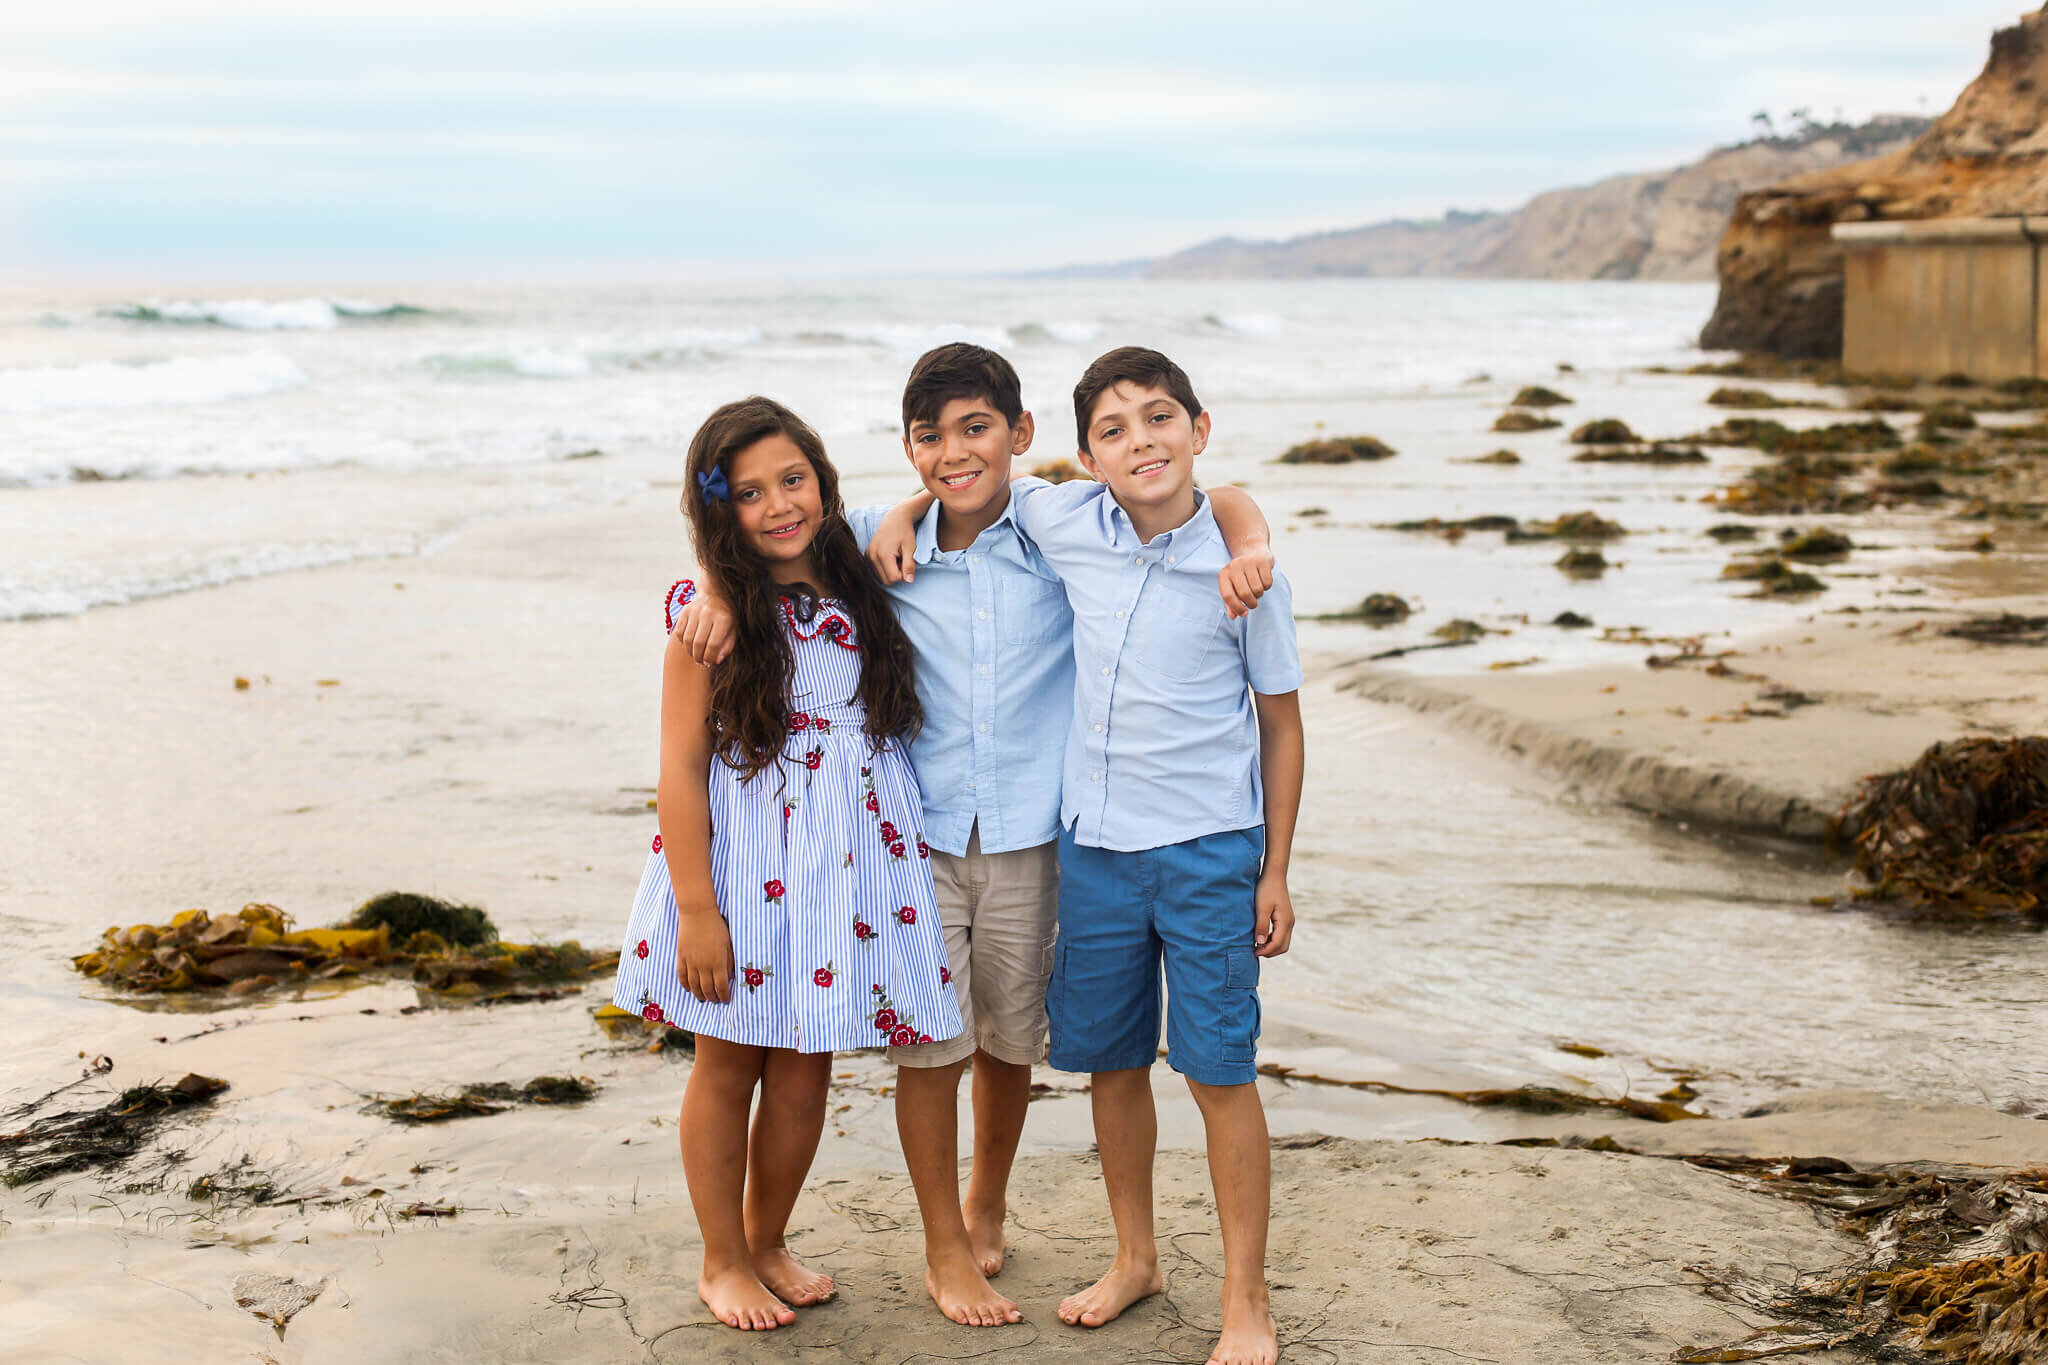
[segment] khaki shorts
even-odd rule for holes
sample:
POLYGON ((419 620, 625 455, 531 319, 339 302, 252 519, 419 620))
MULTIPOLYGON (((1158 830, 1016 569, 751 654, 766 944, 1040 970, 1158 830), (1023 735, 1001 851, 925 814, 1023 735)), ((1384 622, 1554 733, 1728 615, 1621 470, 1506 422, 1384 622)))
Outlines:
POLYGON ((1002 1061, 1028 1066, 1044 1060, 1047 1034, 1046 989, 1052 967, 1057 926, 1058 876, 1056 842, 991 855, 980 852, 978 827, 971 835, 965 855, 957 858, 934 849, 930 861, 954 988, 963 1025, 960 1037, 936 1043, 886 1049, 889 1060, 906 1067, 931 1068, 954 1064, 972 1055, 977 1048, 1002 1061))

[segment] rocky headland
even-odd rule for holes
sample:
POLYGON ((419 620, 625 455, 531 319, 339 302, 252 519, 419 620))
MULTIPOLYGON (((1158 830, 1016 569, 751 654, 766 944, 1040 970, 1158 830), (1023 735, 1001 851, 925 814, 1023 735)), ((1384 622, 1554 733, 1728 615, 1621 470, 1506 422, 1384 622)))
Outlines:
POLYGON ((1219 238, 1164 257, 1073 272, 1155 278, 1390 276, 1678 281, 1714 279, 1716 244, 1740 195, 1747 190, 1901 150, 1926 128, 1926 120, 1891 115, 1861 125, 1805 123, 1792 133, 1719 148, 1683 167, 1619 175, 1589 185, 1545 192, 1512 212, 1452 212, 1431 221, 1396 220, 1277 241, 1219 238))
POLYGON ((1905 146, 1846 164, 1816 170, 1740 195, 1717 250, 1722 292, 1714 315, 1700 338, 1704 348, 1776 352, 1788 356, 1838 357, 1842 345, 1844 260, 1830 233, 1835 223, 2048 214, 2048 10, 2041 10, 1994 34, 1987 66, 1951 109, 1905 146))

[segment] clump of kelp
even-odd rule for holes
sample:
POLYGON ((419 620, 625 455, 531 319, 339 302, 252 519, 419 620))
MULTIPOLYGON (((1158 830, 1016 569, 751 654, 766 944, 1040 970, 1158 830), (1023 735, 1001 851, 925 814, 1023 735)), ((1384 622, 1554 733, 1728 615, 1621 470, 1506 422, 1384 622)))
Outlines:
POLYGON ((1901 902, 1922 913, 1968 920, 2018 916, 2048 923, 2048 737, 2005 739, 1978 737, 1934 744, 1906 769, 1867 778, 1839 816, 1836 829, 1855 843, 1857 871, 1870 883, 1857 897, 1901 902))
POLYGON ((393 892, 371 899, 338 926, 295 930, 290 917, 273 905, 253 902, 234 915, 213 915, 202 909, 183 910, 166 924, 108 928, 99 947, 72 960, 78 971, 141 996, 211 990, 237 999, 281 987, 371 975, 410 974, 418 987, 441 997, 486 1003, 554 997, 551 988, 615 969, 617 952, 592 952, 572 941, 555 944, 505 943, 482 910, 421 895, 393 892))
POLYGON ((567 1076, 541 1076, 517 1087, 505 1082, 476 1083, 447 1094, 418 1093, 400 1098, 371 1100, 367 1110, 405 1125, 419 1125, 498 1113, 520 1104, 581 1104, 595 1097, 598 1087, 586 1078, 567 1076))
POLYGON ((1689 1155, 1686 1163, 1717 1172, 1750 1188, 1798 1201, 1836 1218, 1867 1243, 1862 1265, 1785 1285, 1706 1264, 1687 1267, 1706 1281, 1708 1295, 1774 1317, 1778 1322, 1732 1343, 1681 1350, 1671 1358, 1680 1362, 1744 1361, 1821 1349, 1848 1348, 1863 1358, 1882 1361, 1941 1360, 1970 1365, 2028 1365, 2048 1358, 2048 1167, 1999 1174, 1981 1168, 1916 1165, 1862 1169, 1832 1158, 1775 1159, 1689 1155))
POLYGON ((1337 464, 1361 461, 1379 461, 1393 456, 1398 452, 1374 436, 1354 436, 1316 439, 1295 445, 1277 457, 1277 462, 1284 464, 1337 464))
POLYGON ((225 1081, 191 1072, 173 1084, 152 1083, 128 1088, 102 1106, 47 1115, 19 1130, 0 1134, 0 1184, 12 1187, 75 1171, 116 1166, 137 1152, 155 1129, 174 1114, 209 1102, 228 1087, 225 1081))

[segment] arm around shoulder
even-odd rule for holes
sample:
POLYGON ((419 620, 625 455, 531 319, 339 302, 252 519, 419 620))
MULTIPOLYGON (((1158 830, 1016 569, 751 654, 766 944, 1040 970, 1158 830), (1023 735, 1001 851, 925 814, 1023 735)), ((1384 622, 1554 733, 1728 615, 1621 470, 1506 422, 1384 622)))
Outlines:
POLYGON ((1226 485, 1207 492, 1212 512, 1230 559, 1218 575, 1219 588, 1229 616, 1234 619, 1249 614, 1273 583, 1274 559, 1270 549, 1270 527, 1255 501, 1240 489, 1226 485))

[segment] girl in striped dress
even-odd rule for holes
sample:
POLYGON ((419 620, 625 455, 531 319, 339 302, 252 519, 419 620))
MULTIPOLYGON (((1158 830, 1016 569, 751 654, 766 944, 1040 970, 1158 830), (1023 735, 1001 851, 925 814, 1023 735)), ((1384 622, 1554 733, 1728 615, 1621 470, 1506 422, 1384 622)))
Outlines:
MULTIPOLYGON (((835 473, 814 430, 783 406, 756 396, 719 408, 692 439, 684 499, 699 563, 733 612, 736 646, 725 662, 701 668, 673 637, 664 664, 657 836, 628 923, 614 1003, 694 1032, 697 1047, 679 1118, 683 1166, 705 1247, 698 1292, 720 1321, 748 1331, 793 1323, 793 1308, 830 1298, 834 1282, 797 1261, 785 1244, 785 1226, 822 1134, 833 1050, 944 1041, 961 1031, 920 823, 923 803, 904 747, 920 722, 908 645, 845 522, 835 473)), ((670 591, 670 614, 695 591, 687 579, 670 591)))

